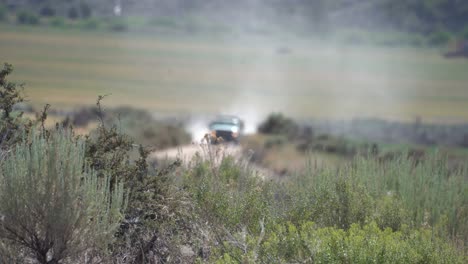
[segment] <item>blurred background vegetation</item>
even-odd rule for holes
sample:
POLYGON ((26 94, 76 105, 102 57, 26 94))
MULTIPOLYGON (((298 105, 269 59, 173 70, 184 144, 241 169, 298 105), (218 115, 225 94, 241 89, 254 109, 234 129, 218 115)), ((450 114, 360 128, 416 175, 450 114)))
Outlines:
POLYGON ((0 20, 32 25, 47 24, 56 27, 78 27, 90 30, 104 28, 115 31, 125 31, 131 29, 147 29, 151 28, 192 31, 203 31, 208 29, 214 31, 235 31, 240 29, 255 32, 267 32, 273 30, 293 30, 300 34, 313 34, 320 37, 325 37, 335 33, 351 41, 359 41, 369 33, 384 32, 388 35, 374 40, 383 44, 392 45, 403 43, 415 45, 440 45, 448 42, 451 37, 468 37, 468 4, 462 0, 423 0, 419 1, 407 0, 398 1, 386 0, 327 0, 294 0, 290 1, 262 0, 219 1, 211 0, 200 1, 186 0, 147 0, 141 1, 119 0, 72 0, 68 1, 54 0, 0 0, 0 20))

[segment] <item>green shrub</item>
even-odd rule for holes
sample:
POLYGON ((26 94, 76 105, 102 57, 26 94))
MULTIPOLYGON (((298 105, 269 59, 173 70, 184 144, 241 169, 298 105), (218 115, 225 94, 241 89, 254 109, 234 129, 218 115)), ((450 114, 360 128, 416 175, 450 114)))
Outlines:
MULTIPOLYGON (((191 135, 187 132, 181 123, 166 121, 155 120, 151 114, 145 110, 141 110, 128 107, 120 107, 106 112, 106 121, 119 127, 122 132, 128 135, 132 138, 139 144, 146 146, 150 146, 159 149, 164 149, 190 143, 191 139, 191 135)), ((96 113, 91 116, 96 120, 96 113)))
POLYGON ((322 170, 314 173, 309 171, 306 175, 300 173, 296 175, 283 185, 282 189, 285 191, 287 199, 286 204, 287 211, 285 216, 287 220, 295 223, 299 223, 303 221, 313 221, 323 226, 333 226, 346 229, 353 223, 358 223, 363 224, 369 219, 373 212, 374 203, 372 198, 365 187, 346 175, 346 173, 336 175, 332 172, 327 170, 322 170))
POLYGON ((0 137, 1 135, 0 144, 0 160, 2 152, 9 149, 20 140, 24 130, 28 130, 30 126, 32 126, 31 122, 24 121, 21 113, 13 113, 13 107, 17 104, 23 102, 22 88, 24 87, 6 79, 13 72, 13 67, 11 64, 5 63, 3 68, 0 72, 0 137))
POLYGON ((280 113, 273 113, 268 116, 266 120, 261 123, 258 128, 258 133, 269 134, 279 134, 293 136, 298 133, 298 125, 291 119, 287 117, 280 113))
POLYGON ((2 5, 0 3, 0 22, 2 21, 6 21, 7 19, 7 12, 6 8, 2 5))
POLYGON ((54 27, 61 28, 65 27, 66 23, 65 19, 62 17, 53 17, 50 21, 50 25, 54 27))
POLYGON ((77 8, 73 6, 68 9, 67 14, 68 18, 72 20, 75 20, 79 18, 79 12, 77 8))
POLYGON ((439 46, 447 44, 450 40, 451 39, 451 35, 449 32, 443 31, 436 31, 438 32, 431 33, 428 37, 428 44, 432 46, 439 46))
POLYGON ((87 2, 85 2, 81 1, 79 6, 80 12, 82 18, 86 19, 90 18, 92 14, 92 10, 90 6, 87 2))
POLYGON ((377 200, 375 216, 373 217, 378 225, 381 229, 390 228, 394 231, 400 230, 402 226, 410 222, 409 218, 409 214, 400 198, 390 192, 386 195, 385 195, 377 200))
POLYGON ((39 12, 40 15, 46 17, 52 17, 56 15, 56 10, 52 7, 50 5, 46 5, 42 7, 39 12))
MULTIPOLYGON (((221 162, 218 168, 215 161, 197 159, 191 169, 186 172, 187 176, 184 186, 190 190, 203 218, 213 224, 213 228, 221 227, 233 232, 240 226, 244 226, 253 231, 259 232, 259 228, 258 223, 264 218, 269 219, 268 204, 269 200, 267 188, 256 176, 253 170, 238 162, 232 157, 226 157, 221 162)), ((207 146, 208 151, 220 151, 207 146)))
POLYGON ((110 21, 109 29, 116 32, 121 32, 128 31, 129 28, 127 22, 122 18, 118 18, 120 19, 114 19, 110 21))
POLYGON ((112 185, 107 177, 98 178, 96 173, 86 167, 84 161, 85 148, 83 140, 75 140, 70 132, 59 129, 51 133, 45 133, 41 131, 33 131, 18 144, 2 163, 0 174, 0 210, 2 214, 2 224, 0 228, 0 245, 11 243, 18 247, 19 251, 9 253, 16 256, 33 257, 40 263, 58 263, 65 259, 76 259, 84 256, 89 250, 96 249, 102 252, 106 251, 108 244, 112 242, 120 221, 124 204, 124 192, 122 183, 116 182, 112 185))
POLYGON ((408 42, 409 45, 415 47, 420 47, 424 45, 424 40, 422 36, 420 35, 415 35, 411 37, 409 37, 408 42))
POLYGON ((464 30, 462 32, 461 37, 466 40, 468 40, 468 26, 466 26, 464 30))
POLYGON ((126 188, 130 193, 125 218, 116 234, 117 240, 112 246, 112 255, 113 263, 138 263, 143 263, 151 257, 166 261, 173 260, 180 263, 188 262, 181 255, 180 245, 192 245, 197 250, 196 245, 200 244, 200 233, 196 225, 201 224, 195 220, 196 215, 193 211, 191 204, 185 192, 171 183, 171 179, 175 178, 174 171, 180 167, 180 161, 176 161, 166 167, 154 168, 148 167, 147 158, 149 151, 140 145, 138 149, 139 154, 137 160, 132 160, 130 156, 134 146, 133 140, 119 129, 116 124, 107 124, 100 103, 103 97, 101 95, 98 99, 96 112, 100 122, 97 130, 93 136, 87 137, 86 142, 86 153, 85 158, 86 162, 100 176, 108 175, 112 181, 124 182, 126 188))
POLYGON ((148 23, 149 25, 163 28, 172 29, 176 29, 180 27, 180 23, 178 23, 177 19, 176 19, 172 17, 158 16, 159 17, 154 17, 149 20, 148 23))
POLYGON ((19 11, 17 14, 17 23, 20 24, 31 25, 35 25, 39 24, 39 17, 35 14, 29 11, 23 10, 24 11, 19 11))
POLYGON ((465 263, 466 258, 461 254, 442 241, 433 237, 430 231, 425 229, 401 232, 393 232, 389 229, 381 230, 373 222, 362 227, 354 223, 348 231, 334 228, 320 228, 312 222, 307 222, 297 226, 289 223, 277 225, 265 232, 265 234, 256 236, 248 235, 240 242, 223 244, 213 257, 215 263, 345 263, 465 263))
POLYGON ((88 18, 81 23, 81 27, 84 29, 89 30, 95 30, 99 28, 100 26, 99 20, 91 18, 88 18))

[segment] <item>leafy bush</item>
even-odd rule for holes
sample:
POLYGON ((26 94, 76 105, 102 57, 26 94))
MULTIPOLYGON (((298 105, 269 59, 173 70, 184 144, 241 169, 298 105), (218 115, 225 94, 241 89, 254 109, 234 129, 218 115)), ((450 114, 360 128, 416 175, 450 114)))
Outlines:
POLYGON ((451 39, 451 35, 449 32, 443 31, 438 31, 429 35, 427 40, 429 45, 434 46, 439 46, 447 44, 450 40, 451 39))
POLYGON ((1 4, 0 5, 0 22, 3 21, 7 20, 7 11, 5 7, 1 4))
POLYGON ((24 130, 28 130, 32 124, 22 119, 22 113, 13 114, 13 106, 24 101, 21 91, 23 86, 7 80, 7 77, 13 72, 13 65, 5 63, 3 68, 0 72, 0 111, 1 115, 0 120, 0 153, 7 150, 19 141, 20 141, 24 130))
POLYGON ((121 19, 114 19, 110 21, 109 29, 113 31, 120 32, 128 31, 129 27, 128 28, 128 24, 124 19, 120 18, 121 19))
POLYGON ((463 30, 461 36, 463 39, 468 40, 468 26, 466 26, 463 30))
POLYGON ((81 27, 87 30, 95 30, 99 28, 100 24, 100 23, 97 19, 89 18, 82 22, 81 27))
POLYGON ((332 172, 325 169, 314 173, 310 171, 305 174, 299 174, 284 183, 281 187, 283 194, 286 211, 284 217, 289 221, 295 223, 299 223, 303 221, 313 221, 323 226, 333 226, 346 229, 350 227, 352 223, 358 223, 363 224, 370 219, 373 213, 374 201, 365 187, 343 173, 336 175, 332 172))
POLYGON ((120 227, 116 242, 112 245, 113 263, 142 263, 153 257, 166 261, 173 260, 183 262, 188 261, 180 254, 182 245, 198 245, 200 240, 194 213, 184 191, 177 188, 170 181, 174 172, 180 165, 180 161, 169 164, 166 168, 162 167, 158 170, 149 167, 147 161, 149 151, 140 145, 138 150, 139 154, 138 159, 134 161, 130 157, 134 144, 133 140, 125 134, 121 133, 116 124, 106 124, 100 103, 103 97, 99 97, 96 111, 99 117, 100 124, 94 136, 86 138, 86 163, 100 175, 109 175, 111 182, 124 182, 126 189, 130 191, 127 210, 125 212, 125 218, 120 227))
MULTIPOLYGON (((69 117, 69 121, 74 126, 87 126, 90 122, 97 121, 100 116, 106 124, 117 126, 122 133, 127 135, 134 139, 139 144, 160 149, 177 146, 190 143, 191 137, 181 123, 176 122, 155 120, 151 114, 146 111, 127 107, 118 107, 120 108, 110 109, 105 112, 100 113, 97 108, 82 108, 69 117)), ((93 136, 93 131, 90 136, 93 136)))
POLYGON ((105 252, 106 246, 114 240, 113 234, 119 225, 124 204, 124 192, 122 183, 118 182, 111 184, 108 177, 98 178, 96 173, 86 167, 84 161, 85 148, 83 140, 75 140, 70 132, 59 130, 51 134, 40 131, 33 131, 18 144, 2 164, 0 174, 0 209, 2 216, 0 231, 0 245, 13 243, 20 251, 10 252, 13 256, 33 257, 40 263, 58 263, 67 258, 74 260, 93 249, 97 249, 101 252, 105 252))
POLYGON ((273 113, 268 116, 266 120, 259 125, 258 130, 259 133, 268 134, 273 134, 294 135, 298 132, 298 125, 291 119, 287 117, 280 113, 273 113))
POLYGON ((80 12, 82 18, 87 19, 91 17, 92 13, 92 9, 88 3, 82 1, 79 6, 80 12))
POLYGON ((180 23, 178 23, 178 20, 172 17, 157 16, 150 19, 148 22, 149 25, 163 28, 172 29, 176 29, 180 27, 180 23))
POLYGON ((75 20, 79 18, 79 12, 77 8, 73 6, 69 8, 67 12, 67 15, 69 19, 75 20))
POLYGON ((39 24, 39 17, 35 14, 29 11, 23 10, 24 11, 19 11, 17 14, 17 23, 21 24, 30 25, 35 25, 39 24))
POLYGON ((40 15, 46 17, 52 17, 56 15, 56 10, 52 7, 50 5, 46 5, 42 7, 39 12, 40 15))
MULTIPOLYGON (((258 223, 264 218, 268 219, 270 215, 268 206, 269 200, 267 186, 262 183, 256 175, 255 171, 238 162, 232 157, 228 156, 222 160, 220 164, 216 165, 216 161, 205 160, 200 157, 195 160, 195 164, 187 171, 185 181, 183 186, 192 193, 194 201, 198 206, 201 215, 205 220, 210 222, 213 228, 223 227, 228 231, 235 231, 240 226, 244 226, 250 230, 254 230, 259 231, 258 223)), ((208 152, 217 152, 219 149, 206 146, 208 152)), ((227 233, 221 232, 224 236, 227 233)))
POLYGON ((390 228, 394 231, 400 230, 405 223, 410 223, 410 216, 403 203, 403 201, 394 194, 390 192, 386 195, 385 195, 377 200, 376 209, 376 215, 373 217, 376 221, 379 227, 383 229, 390 228))
POLYGON ((54 27, 61 28, 65 26, 66 24, 66 22, 64 18, 62 17, 53 17, 50 21, 50 25, 54 27))
POLYGON ((333 228, 320 228, 312 222, 307 222, 300 225, 295 225, 288 223, 276 225, 270 230, 261 235, 254 236, 247 234, 237 243, 224 243, 213 259, 220 258, 214 263, 345 263, 465 263, 466 258, 441 240, 434 238, 429 230, 422 229, 418 230, 406 230, 402 232, 393 232, 389 229, 382 230, 373 222, 362 227, 356 224, 352 225, 349 230, 345 230, 333 228))

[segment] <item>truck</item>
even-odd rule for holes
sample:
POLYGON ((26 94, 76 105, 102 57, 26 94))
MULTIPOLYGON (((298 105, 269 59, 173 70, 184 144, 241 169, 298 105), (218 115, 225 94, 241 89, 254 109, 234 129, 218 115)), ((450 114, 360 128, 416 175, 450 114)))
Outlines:
POLYGON ((213 144, 218 144, 224 142, 228 143, 230 142, 238 144, 244 128, 244 123, 239 117, 231 115, 221 115, 216 118, 210 123, 209 123, 208 127, 210 131, 210 142, 213 144))

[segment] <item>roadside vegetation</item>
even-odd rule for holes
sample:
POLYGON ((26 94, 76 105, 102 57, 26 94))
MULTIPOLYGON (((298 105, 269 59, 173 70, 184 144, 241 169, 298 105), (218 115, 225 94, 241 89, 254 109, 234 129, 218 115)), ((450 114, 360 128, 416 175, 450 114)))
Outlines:
MULTIPOLYGON (((107 118, 99 96, 95 109, 97 124, 94 134, 78 136, 68 123, 49 128, 45 124, 48 106, 34 120, 25 117, 13 106, 22 101, 21 87, 8 80, 13 68, 6 64, 0 74, 1 110, 0 197, 0 259, 5 262, 66 263, 278 263, 303 262, 332 263, 466 263, 468 236, 468 168, 465 162, 453 168, 443 153, 434 152, 417 159, 404 152, 384 161, 367 148, 348 157, 348 162, 333 166, 316 166, 311 155, 302 170, 291 171, 279 178, 262 177, 249 160, 226 155, 196 155, 188 164, 178 160, 159 165, 146 161, 150 150, 135 141, 107 118)), ((321 138, 298 126, 289 118, 275 113, 260 126, 262 132, 284 137, 283 141, 321 138)), ((145 115, 137 111, 128 118, 149 121, 145 115)), ((217 147, 206 145, 206 153, 217 153, 217 147)), ((165 131, 155 130, 154 139, 165 131)))

